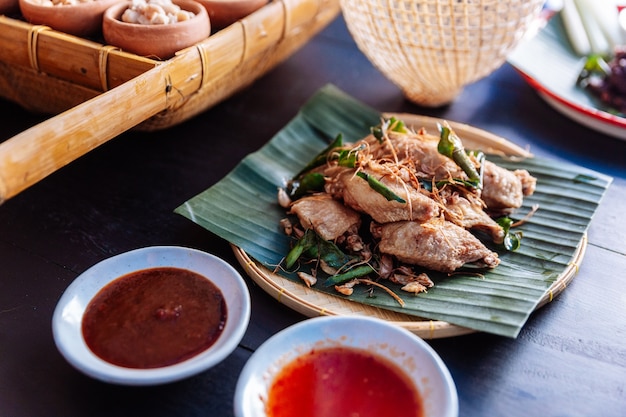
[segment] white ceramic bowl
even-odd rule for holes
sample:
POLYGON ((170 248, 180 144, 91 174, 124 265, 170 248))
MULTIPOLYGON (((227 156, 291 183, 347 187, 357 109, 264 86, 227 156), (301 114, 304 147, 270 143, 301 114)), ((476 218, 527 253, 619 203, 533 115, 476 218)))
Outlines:
POLYGON ((411 332, 380 319, 358 316, 329 316, 305 320, 278 333, 266 341, 252 356, 244 367, 237 384, 234 401, 235 417, 266 417, 264 409, 272 381, 282 368, 297 357, 314 349, 341 346, 365 349, 388 359, 405 371, 420 393, 423 404, 424 417, 458 417, 458 398, 455 386, 450 373, 441 359, 429 345, 411 332))
POLYGON ((250 296, 246 285, 240 274, 229 264, 217 257, 198 250, 180 247, 164 246, 155 246, 130 251, 107 259, 89 268, 72 282, 61 297, 53 314, 52 328, 54 340, 60 352, 70 364, 87 375, 105 382, 126 385, 155 385, 182 379, 201 372, 215 365, 224 359, 237 347, 247 328, 250 316, 250 296), (122 367, 111 364, 96 356, 88 347, 83 337, 81 328, 83 314, 90 300, 108 283, 131 272, 153 267, 174 267, 190 270, 206 277, 222 291, 227 308, 227 317, 225 326, 221 334, 214 344, 206 350, 182 362, 169 366, 150 369, 135 369, 122 367))

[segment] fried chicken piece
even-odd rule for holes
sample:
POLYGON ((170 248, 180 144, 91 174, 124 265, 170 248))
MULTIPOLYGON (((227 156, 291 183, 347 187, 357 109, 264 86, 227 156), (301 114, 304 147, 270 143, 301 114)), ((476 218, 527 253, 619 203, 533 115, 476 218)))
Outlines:
MULTIPOLYGON (((414 134, 405 134, 389 132, 389 139, 396 149, 394 156, 400 160, 409 160, 420 175, 430 176, 437 181, 453 178, 466 179, 466 175, 460 167, 451 159, 439 153, 437 146, 440 138, 423 132, 414 134)), ((487 160, 483 164, 483 188, 481 196, 489 209, 503 211, 520 207, 524 196, 531 195, 534 191, 537 180, 525 170, 510 171, 487 160)), ((372 137, 367 138, 375 158, 389 158, 392 156, 387 143, 374 144, 372 137)))
POLYGON ((432 270, 450 273, 466 264, 473 263, 493 269, 500 261, 497 254, 488 249, 473 235, 463 228, 443 219, 438 218, 424 223, 420 223, 412 221, 402 221, 380 225, 380 238, 379 249, 381 253, 391 254, 401 261, 409 264, 418 265, 432 270))
POLYGON ((423 132, 406 134, 394 132, 388 132, 388 137, 395 150, 393 153, 390 149, 389 144, 385 142, 380 143, 372 136, 366 139, 370 145, 373 158, 378 159, 396 159, 406 161, 410 161, 416 172, 420 173, 425 177, 433 178, 436 180, 444 180, 452 177, 459 178, 466 178, 466 176, 460 167, 451 159, 439 153, 437 146, 439 141, 438 137, 423 132))
POLYGON ((522 185, 522 191, 524 196, 528 196, 534 193, 536 187, 537 179, 530 174, 527 170, 523 169, 518 169, 513 171, 513 172, 519 179, 522 185))
POLYGON ((494 242, 499 244, 503 242, 505 233, 501 226, 483 210, 483 206, 479 200, 471 197, 467 198, 458 194, 457 192, 451 192, 444 190, 440 195, 445 207, 444 211, 446 219, 466 229, 482 230, 489 234, 494 242))
POLYGON ((481 197, 489 210, 508 210, 518 208, 522 205, 523 197, 534 192, 536 181, 527 171, 523 170, 510 171, 489 161, 485 161, 483 169, 483 188, 481 197))
POLYGON ((393 274, 389 277, 389 281, 402 285, 401 290, 412 293, 417 294, 422 292, 426 292, 428 288, 432 288, 435 284, 430 279, 426 273, 420 273, 419 275, 415 275, 407 270, 408 274, 404 274, 400 271, 393 274))
POLYGON ((377 222, 384 223, 405 220, 415 220, 424 221, 439 215, 439 206, 435 201, 412 186, 394 178, 375 164, 370 164, 364 172, 368 175, 372 175, 397 195, 405 200, 404 203, 393 200, 389 201, 379 192, 370 187, 367 180, 348 172, 342 173, 338 179, 343 185, 343 200, 345 204, 360 212, 368 214, 377 222))
POLYGON ((302 198, 294 202, 291 207, 291 212, 297 215, 301 224, 305 229, 312 228, 320 236, 326 240, 334 240, 352 228, 356 228, 360 225, 361 219, 360 214, 356 212, 330 196, 325 194, 319 194, 302 198))

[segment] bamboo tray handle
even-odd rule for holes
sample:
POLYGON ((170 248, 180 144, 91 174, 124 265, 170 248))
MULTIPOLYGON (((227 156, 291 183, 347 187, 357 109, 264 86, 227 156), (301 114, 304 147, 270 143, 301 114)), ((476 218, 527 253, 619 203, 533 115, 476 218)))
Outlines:
POLYGON ((136 77, 77 106, 28 129, 0 144, 0 204, 86 153, 164 110, 177 109, 184 105, 194 93, 203 88, 210 88, 211 81, 226 76, 243 62, 253 56, 259 56, 282 42, 285 36, 299 33, 300 28, 310 24, 314 29, 317 22, 323 23, 338 13, 340 7, 325 0, 276 0, 202 42, 180 52, 173 58, 164 62, 136 77))
MULTIPOLYGON (((175 74, 189 71, 189 66, 182 72, 175 69, 189 63, 190 54, 183 54, 178 57, 166 62, 115 88, 22 132, 0 144, 0 204, 91 150, 172 105, 181 91, 189 90, 191 86, 173 87, 181 84, 185 84, 185 80, 175 79, 175 74)), ((201 77, 193 77, 192 84, 199 84, 201 77)))

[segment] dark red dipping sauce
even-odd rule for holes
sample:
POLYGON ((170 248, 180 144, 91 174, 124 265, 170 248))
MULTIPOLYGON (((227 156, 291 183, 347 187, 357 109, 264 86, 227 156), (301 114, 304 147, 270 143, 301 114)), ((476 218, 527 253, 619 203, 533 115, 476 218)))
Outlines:
POLYGON ((227 309, 223 295, 217 286, 200 274, 185 269, 169 267, 157 267, 134 272, 114 280, 101 289, 86 308, 82 323, 83 336, 89 348, 102 359, 113 364, 130 368, 156 368, 175 364, 192 357, 212 346, 223 331, 227 317, 227 309))
POLYGON ((312 350, 307 354, 298 357, 281 370, 271 385, 266 406, 266 414, 271 417, 317 417, 340 416, 379 417, 383 416, 404 417, 423 417, 423 407, 420 393, 404 371, 387 359, 364 350, 342 347, 312 350))

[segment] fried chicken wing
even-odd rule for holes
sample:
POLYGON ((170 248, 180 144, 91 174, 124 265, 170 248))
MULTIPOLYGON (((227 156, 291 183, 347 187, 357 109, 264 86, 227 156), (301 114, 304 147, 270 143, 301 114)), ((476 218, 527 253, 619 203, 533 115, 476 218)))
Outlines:
POLYGON ((481 200, 476 198, 471 194, 468 199, 456 192, 445 191, 440 194, 445 207, 444 211, 446 219, 466 229, 481 230, 489 234, 495 243, 502 243, 504 238, 504 230, 499 224, 484 211, 484 206, 481 200))
MULTIPOLYGON (((343 179, 344 183, 343 199, 345 204, 356 210, 369 215, 378 222, 383 223, 404 220, 427 220, 439 214, 439 207, 435 201, 411 187, 404 188, 397 183, 382 177, 381 182, 407 202, 390 201, 369 186, 367 181, 357 176, 349 176, 345 175, 343 179)), ((370 171, 365 171, 370 175, 376 175, 370 171)))
MULTIPOLYGON (((359 274, 376 274, 379 280, 401 285, 403 291, 414 293, 424 292, 434 284, 421 268, 450 274, 467 265, 493 269, 501 262, 498 254, 487 247, 471 232, 482 231, 490 235, 493 242, 507 249, 512 249, 510 235, 492 216, 506 214, 522 206, 524 197, 534 193, 537 180, 525 170, 509 170, 489 161, 479 152, 466 152, 455 133, 456 147, 451 151, 443 128, 440 138, 421 129, 415 132, 396 122, 372 130, 372 134, 353 144, 340 144, 316 157, 313 171, 323 177, 323 192, 316 188, 315 193, 291 202, 290 198, 283 198, 283 207, 288 206, 291 213, 297 215, 300 225, 293 230, 312 229, 323 239, 330 241, 349 260, 330 272, 321 253, 316 254, 318 265, 323 272, 336 279, 338 270, 350 265, 359 265, 359 274)), ((334 287, 347 296, 355 284, 371 280, 360 279, 334 287)), ((344 279, 354 278, 351 270, 344 279)))
POLYGON ((490 161, 484 161, 483 186, 481 197, 488 209, 505 211, 512 209, 519 208, 522 204, 524 196, 530 195, 534 192, 536 181, 527 171, 521 170, 511 171, 497 165, 490 161))
POLYGON ((320 236, 326 240, 334 240, 350 229, 359 226, 361 222, 361 215, 325 193, 302 198, 294 202, 291 207, 291 212, 297 215, 301 225, 305 228, 311 228, 317 232, 320 236))
POLYGON ((497 253, 493 252, 484 246, 476 237, 466 230, 450 222, 440 219, 435 219, 428 222, 422 223, 407 221, 388 223, 381 225, 381 237, 379 245, 380 252, 393 255, 399 260, 406 263, 421 266, 432 270, 451 273, 466 264, 474 263, 490 268, 496 267, 500 262, 497 253))

